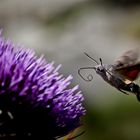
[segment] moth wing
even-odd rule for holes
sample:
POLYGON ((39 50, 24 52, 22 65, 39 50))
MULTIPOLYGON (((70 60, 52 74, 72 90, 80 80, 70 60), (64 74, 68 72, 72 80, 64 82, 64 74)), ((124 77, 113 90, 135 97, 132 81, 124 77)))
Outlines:
POLYGON ((138 61, 139 53, 139 52, 138 48, 130 50, 129 50, 125 52, 115 61, 114 66, 114 71, 116 72, 125 79, 127 80, 134 81, 138 76, 140 72, 140 63, 136 62, 138 61))
POLYGON ((129 64, 129 66, 132 65, 136 64, 137 61, 139 56, 139 52, 138 49, 132 49, 134 50, 129 50, 125 52, 115 61, 114 65, 116 68, 128 66, 129 64))
POLYGON ((136 64, 123 67, 119 67, 114 70, 116 72, 126 79, 131 80, 129 81, 133 81, 137 79, 139 75, 140 71, 140 63, 136 64))

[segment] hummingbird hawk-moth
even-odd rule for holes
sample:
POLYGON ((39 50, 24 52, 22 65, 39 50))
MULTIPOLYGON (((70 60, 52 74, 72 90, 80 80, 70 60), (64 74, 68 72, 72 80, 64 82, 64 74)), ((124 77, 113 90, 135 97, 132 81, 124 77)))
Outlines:
POLYGON ((134 93, 139 101, 140 101, 140 86, 133 82, 138 78, 140 71, 140 63, 138 60, 138 51, 134 50, 129 50, 125 52, 124 53, 120 58, 116 60, 114 64, 103 64, 102 61, 101 57, 100 59, 100 63, 94 59, 86 53, 84 54, 96 63, 98 65, 91 67, 83 67, 78 70, 78 74, 86 81, 90 81, 94 78, 93 77, 91 74, 87 76, 86 80, 81 73, 81 70, 91 69, 95 70, 97 74, 98 74, 108 83, 112 86, 119 90, 120 91, 125 94, 129 94, 126 92, 134 93))

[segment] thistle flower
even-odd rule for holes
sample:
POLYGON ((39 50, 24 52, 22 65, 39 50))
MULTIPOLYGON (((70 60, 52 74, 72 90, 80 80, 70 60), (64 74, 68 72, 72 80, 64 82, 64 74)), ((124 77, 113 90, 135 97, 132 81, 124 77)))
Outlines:
POLYGON ((32 50, 26 49, 16 46, 10 41, 6 40, 0 34, 0 139, 8 139, 6 138, 15 139, 24 139, 39 138, 43 139, 52 140, 65 135, 81 125, 80 118, 85 114, 85 110, 82 104, 83 98, 82 94, 78 90, 78 85, 72 88, 68 87, 70 85, 72 77, 71 75, 66 78, 58 73, 60 66, 56 67, 54 66, 54 62, 48 63, 42 55, 39 59, 32 50))

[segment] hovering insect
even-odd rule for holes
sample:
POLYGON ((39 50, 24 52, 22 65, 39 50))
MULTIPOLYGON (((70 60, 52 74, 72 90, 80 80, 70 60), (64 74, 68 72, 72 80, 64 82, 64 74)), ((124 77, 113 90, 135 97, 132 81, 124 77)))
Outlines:
POLYGON ((134 93, 139 101, 140 101, 140 86, 133 82, 138 78, 140 71, 140 62, 138 62, 138 51, 134 50, 129 50, 125 52, 124 53, 118 60, 116 60, 114 64, 103 64, 102 61, 101 57, 100 59, 100 63, 98 62, 86 53, 84 54, 96 63, 98 65, 91 67, 83 67, 78 70, 78 74, 86 81, 92 81, 93 77, 91 74, 88 75, 86 79, 85 79, 81 73, 81 70, 92 69, 94 69, 96 72, 98 74, 108 83, 112 86, 116 88, 123 93, 128 95, 128 93, 126 92, 134 93))

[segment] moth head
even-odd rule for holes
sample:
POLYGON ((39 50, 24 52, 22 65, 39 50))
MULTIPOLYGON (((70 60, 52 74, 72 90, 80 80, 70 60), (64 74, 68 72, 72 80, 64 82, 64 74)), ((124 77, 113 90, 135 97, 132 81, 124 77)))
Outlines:
POLYGON ((97 64, 96 66, 90 67, 83 67, 78 70, 78 74, 80 75, 82 79, 85 79, 83 80, 90 82, 88 81, 92 81, 93 77, 92 74, 89 74, 86 78, 84 77, 83 76, 81 73, 82 70, 87 70, 92 69, 90 70, 95 70, 95 72, 101 76, 104 76, 105 72, 106 74, 106 69, 105 69, 103 64, 102 63, 102 59, 100 58, 99 57, 100 63, 94 59, 86 53, 83 53, 87 56, 97 64))
POLYGON ((101 64, 100 65, 96 65, 94 68, 94 69, 96 72, 98 74, 102 76, 103 75, 107 72, 106 71, 105 67, 101 64))

